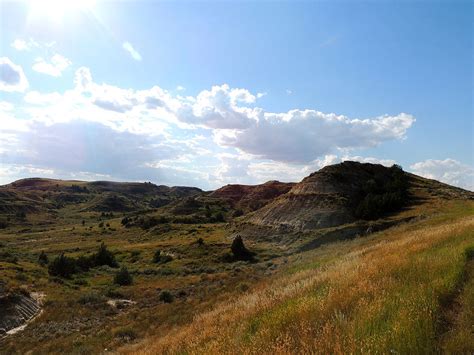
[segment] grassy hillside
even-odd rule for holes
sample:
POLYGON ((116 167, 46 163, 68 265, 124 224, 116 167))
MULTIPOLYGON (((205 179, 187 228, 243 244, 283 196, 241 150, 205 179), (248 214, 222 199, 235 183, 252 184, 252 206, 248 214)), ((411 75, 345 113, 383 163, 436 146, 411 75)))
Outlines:
POLYGON ((250 292, 230 302, 225 302, 207 312, 198 315, 190 324, 152 338, 136 346, 126 348, 123 352, 156 353, 310 353, 431 353, 439 351, 454 353, 474 352, 472 307, 474 290, 472 264, 474 245, 474 204, 470 202, 451 202, 439 206, 439 213, 429 218, 407 224, 352 241, 332 244, 296 257, 280 276, 261 284, 250 292))
MULTIPOLYGON (((0 329, 0 354, 33 353, 87 354, 108 351, 151 353, 270 353, 318 352, 322 353, 371 352, 432 352, 444 349, 448 352, 472 352, 471 331, 474 287, 472 259, 474 207, 473 193, 410 174, 409 202, 400 209, 386 213, 376 220, 357 220, 350 223, 307 231, 292 230, 266 225, 251 225, 252 218, 259 210, 240 215, 228 198, 216 197, 193 188, 170 188, 151 184, 96 182, 92 183, 39 179, 26 179, 0 188, 0 219, 6 222, 0 229, 0 302, 10 302, 0 313, 0 328, 8 322, 16 298, 36 295, 43 300, 40 313, 21 332, 5 337, 0 329), (237 235, 242 236, 251 257, 239 261, 230 246, 237 235), (102 243, 107 247, 106 260, 111 254, 116 262, 105 262, 97 256, 102 243), (129 280, 122 268, 126 268, 133 281, 129 286, 117 280, 129 280), (67 263, 68 273, 59 272, 61 263, 67 263)), ((326 188, 306 181, 297 188, 326 188)), ((256 189, 258 203, 269 189, 256 189)), ((336 174, 330 176, 331 187, 333 181, 344 181, 336 174)), ((316 194, 305 193, 308 205, 316 194)))

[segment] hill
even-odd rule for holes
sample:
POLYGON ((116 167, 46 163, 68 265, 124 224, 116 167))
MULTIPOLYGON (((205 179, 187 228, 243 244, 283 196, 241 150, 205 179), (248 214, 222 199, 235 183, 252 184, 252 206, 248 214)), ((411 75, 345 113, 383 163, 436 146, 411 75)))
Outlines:
POLYGON ((253 214, 248 221, 253 224, 300 231, 305 231, 333 227, 354 222, 359 219, 367 220, 376 219, 403 207, 417 202, 416 194, 408 192, 411 186, 427 190, 437 190, 439 194, 444 189, 447 193, 446 198, 472 197, 473 194, 463 190, 427 180, 404 172, 397 165, 390 168, 375 164, 346 161, 339 164, 328 166, 310 175, 292 187, 287 193, 283 194, 253 214))
POLYGON ((39 353, 96 353, 104 351, 150 353, 281 353, 298 352, 347 353, 368 352, 431 353, 435 352, 468 353, 474 350, 469 331, 472 320, 472 294, 474 290, 472 262, 474 193, 404 172, 400 167, 345 162, 324 168, 295 184, 272 181, 259 185, 228 185, 209 193, 190 187, 169 187, 146 183, 91 182, 42 179, 25 179, 0 187, 0 303, 5 309, 0 315, 0 353, 25 353, 33 349, 39 353), (119 275, 126 275, 127 284, 117 281, 119 275), (246 258, 239 257, 238 250, 245 251, 246 258), (15 334, 4 335, 18 325, 15 334))
POLYGON ((71 212, 92 211, 108 213, 147 210, 161 207, 181 198, 198 195, 204 192, 200 189, 192 187, 171 187, 149 183, 99 181, 89 182, 70 180, 61 180, 37 178, 29 178, 16 181, 8 185, 0 186, 0 218, 7 219, 12 223, 24 223, 26 214, 45 214, 54 215, 65 209, 71 212))
POLYGON ((224 199, 230 202, 234 208, 241 209, 243 212, 254 211, 264 206, 277 197, 288 192, 295 184, 293 183, 285 183, 277 181, 270 181, 259 185, 249 185, 229 184, 214 191, 209 195, 212 197, 224 199))

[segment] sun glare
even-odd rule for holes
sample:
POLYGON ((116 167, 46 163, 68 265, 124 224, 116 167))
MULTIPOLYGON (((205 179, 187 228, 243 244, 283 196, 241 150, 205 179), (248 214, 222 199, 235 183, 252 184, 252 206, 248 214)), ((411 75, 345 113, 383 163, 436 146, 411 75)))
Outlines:
POLYGON ((63 19, 65 15, 75 14, 76 12, 91 10, 95 4, 95 0, 29 0, 29 11, 33 17, 39 17, 54 21, 59 21, 63 19))

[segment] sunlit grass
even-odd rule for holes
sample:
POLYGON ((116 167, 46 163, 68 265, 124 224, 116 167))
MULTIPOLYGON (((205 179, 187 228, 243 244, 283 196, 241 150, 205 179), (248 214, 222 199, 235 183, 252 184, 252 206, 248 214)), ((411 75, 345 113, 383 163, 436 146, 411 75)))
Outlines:
MULTIPOLYGON (((427 220, 394 228, 365 239, 347 242, 309 253, 302 258, 300 270, 295 272, 297 266, 293 266, 286 275, 269 282, 258 289, 231 302, 222 304, 211 311, 197 316, 192 323, 170 332, 167 336, 150 339, 136 347, 128 348, 124 351, 147 353, 335 353, 432 353, 440 350, 443 329, 442 320, 444 309, 461 282, 467 262, 466 249, 474 244, 474 220, 471 203, 451 203, 438 215, 427 220), (339 254, 345 250, 346 254, 335 259, 331 258, 331 253, 339 254)), ((453 353, 472 343, 468 338, 469 333, 458 326, 455 339, 447 343, 453 353)), ((463 295, 464 308, 472 305, 472 282, 466 285, 463 295)), ((472 314, 465 310, 459 321, 460 325, 472 322, 472 314)))

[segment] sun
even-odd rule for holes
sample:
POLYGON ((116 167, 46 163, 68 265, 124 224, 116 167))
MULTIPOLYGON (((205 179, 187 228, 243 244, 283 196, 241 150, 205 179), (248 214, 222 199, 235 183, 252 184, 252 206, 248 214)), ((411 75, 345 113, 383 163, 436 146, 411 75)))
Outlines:
POLYGON ((40 17, 48 20, 55 21, 59 21, 63 19, 65 15, 68 15, 89 10, 92 10, 95 4, 96 0, 29 0, 29 11, 33 17, 40 17))

